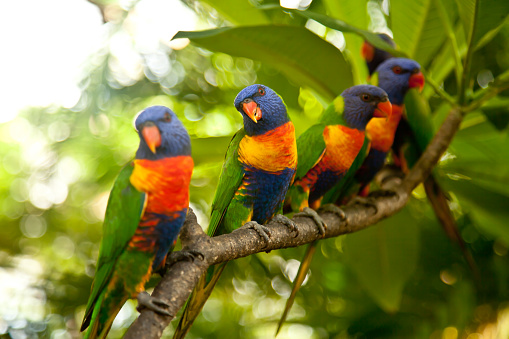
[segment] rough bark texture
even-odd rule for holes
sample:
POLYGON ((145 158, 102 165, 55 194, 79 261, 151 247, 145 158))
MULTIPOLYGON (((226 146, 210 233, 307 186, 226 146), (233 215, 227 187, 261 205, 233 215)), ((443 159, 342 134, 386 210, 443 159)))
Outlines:
MULTIPOLYGON (((284 225, 273 222, 269 224, 271 235, 268 245, 254 230, 241 229, 232 233, 210 238, 204 234, 191 210, 180 235, 184 250, 195 250, 203 254, 203 259, 180 261, 171 266, 155 289, 152 295, 169 303, 168 311, 174 316, 161 316, 149 310, 142 310, 138 318, 127 331, 125 338, 160 338, 164 330, 187 299, 200 276, 210 265, 232 260, 259 252, 304 245, 321 238, 314 223, 307 217, 298 217, 294 219, 299 229, 298 234, 293 233, 284 225)), ((414 188, 426 179, 452 140, 462 120, 462 113, 459 108, 453 108, 418 162, 405 178, 401 180, 401 174, 389 169, 384 170, 377 176, 384 191, 373 192, 371 196, 376 207, 353 203, 343 208, 347 218, 347 222, 342 221, 337 215, 329 212, 318 212, 328 226, 324 237, 327 238, 358 231, 374 224, 383 219, 395 214, 405 206, 414 188), (387 194, 388 190, 394 194, 387 194)))

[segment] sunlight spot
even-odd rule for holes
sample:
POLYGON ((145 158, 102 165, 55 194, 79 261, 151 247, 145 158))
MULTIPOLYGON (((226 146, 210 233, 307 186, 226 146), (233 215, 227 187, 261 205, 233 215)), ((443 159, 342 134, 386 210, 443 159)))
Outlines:
POLYGON ((440 278, 442 281, 443 282, 448 285, 453 285, 457 282, 457 278, 453 273, 448 270, 442 270, 440 273, 440 278))
POLYGON ((43 217, 32 215, 27 215, 22 218, 20 222, 20 228, 24 236, 28 238, 40 238, 46 233, 47 227, 46 221, 43 217))
POLYGON ((69 185, 77 181, 81 176, 81 168, 78 162, 73 158, 69 156, 61 158, 57 165, 57 169, 56 173, 58 178, 64 182, 69 185))
MULTIPOLYGON (((297 260, 293 259, 291 259, 287 261, 285 266, 284 267, 283 274, 292 282, 293 282, 297 275, 301 262, 297 260)), ((303 287, 307 282, 311 273, 311 270, 308 270, 308 272, 302 284, 303 287)))
POLYGON ((458 330, 454 327, 449 327, 445 328, 442 334, 442 339, 457 339, 458 337, 458 330))
POLYGON ((39 182, 34 184, 30 188, 29 194, 29 198, 31 203, 38 208, 43 209, 43 210, 48 209, 52 206, 53 194, 52 190, 45 184, 39 182))
POLYGON ((69 125, 61 121, 55 121, 48 126, 48 134, 49 138, 56 142, 60 142, 66 140, 70 135, 70 129, 69 125))
POLYGON ((507 255, 508 251, 508 249, 506 245, 501 241, 498 239, 494 242, 493 247, 493 252, 500 256, 504 256, 507 255))
POLYGON ((54 239, 53 244, 53 249, 54 253, 55 253, 63 259, 67 259, 71 258, 74 254, 75 250, 75 244, 70 238, 66 236, 59 236, 54 239))
POLYGON ((10 194, 13 199, 19 202, 23 202, 27 200, 29 196, 29 192, 27 182, 25 179, 20 178, 16 178, 11 182, 10 189, 10 194))
POLYGON ((482 70, 478 73, 477 77, 477 81, 480 87, 484 89, 485 88, 487 88, 490 83, 494 81, 494 77, 491 71, 489 70, 482 70))

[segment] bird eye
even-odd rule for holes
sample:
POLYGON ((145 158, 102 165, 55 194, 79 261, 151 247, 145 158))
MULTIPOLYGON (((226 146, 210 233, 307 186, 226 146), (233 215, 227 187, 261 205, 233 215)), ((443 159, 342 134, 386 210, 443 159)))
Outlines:
POLYGON ((399 66, 394 66, 393 69, 392 69, 395 74, 401 74, 402 72, 402 68, 399 66))
POLYGON ((170 113, 166 112, 163 117, 164 118, 160 119, 161 121, 166 122, 171 122, 172 119, 170 113))
POLYGON ((265 92, 264 88, 260 87, 258 89, 258 93, 263 96, 264 94, 265 96, 265 92))
POLYGON ((362 100, 366 102, 370 101, 371 97, 369 94, 362 94, 361 97, 362 100))

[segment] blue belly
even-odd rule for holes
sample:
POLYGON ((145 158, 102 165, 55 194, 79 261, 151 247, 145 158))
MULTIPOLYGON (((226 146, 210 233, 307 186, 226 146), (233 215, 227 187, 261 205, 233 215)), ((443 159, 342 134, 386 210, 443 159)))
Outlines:
POLYGON ((244 179, 246 195, 244 201, 244 205, 249 208, 253 205, 253 213, 252 220, 256 221, 260 224, 263 224, 270 220, 280 209, 295 172, 295 170, 289 168, 277 173, 262 171, 249 166, 245 166, 245 175, 244 179))
POLYGON ((325 194, 327 192, 335 186, 341 179, 344 175, 344 173, 334 172, 336 171, 325 170, 318 175, 317 180, 312 188, 311 188, 309 197, 308 202, 310 206, 316 201, 323 197, 325 194))
POLYGON ((371 149, 368 155, 365 159, 363 163, 355 175, 355 180, 361 184, 362 187, 368 184, 372 181, 374 177, 381 169, 384 165, 387 153, 385 152, 374 149, 371 149))
POLYGON ((137 242, 137 247, 142 251, 154 253, 155 257, 154 261, 152 265, 152 269, 158 268, 169 251, 172 249, 182 227, 186 217, 187 209, 176 212, 178 217, 163 215, 165 214, 147 213, 144 216, 144 222, 148 222, 153 221, 158 223, 154 226, 148 227, 139 227, 136 231, 136 235, 141 236, 142 240, 137 242))

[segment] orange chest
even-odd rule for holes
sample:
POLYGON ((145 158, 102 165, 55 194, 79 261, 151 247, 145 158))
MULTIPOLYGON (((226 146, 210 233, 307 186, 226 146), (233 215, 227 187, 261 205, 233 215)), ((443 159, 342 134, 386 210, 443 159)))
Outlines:
POLYGON ((179 156, 152 161, 143 159, 138 159, 134 160, 134 169, 130 179, 132 185, 138 190, 146 193, 147 197, 145 204, 145 212, 164 214, 188 208, 189 202, 189 186, 194 165, 191 156, 179 156))
POLYGON ((384 118, 375 118, 371 119, 366 128, 367 134, 371 142, 371 148, 380 151, 384 152, 388 152, 392 146, 397 127, 401 119, 404 108, 404 106, 392 105, 392 114, 388 119, 384 118))
POLYGON ((239 161, 246 165, 268 172, 279 172, 288 168, 295 169, 297 165, 297 150, 294 126, 292 122, 289 122, 262 135, 250 137, 246 135, 240 142, 238 151, 239 157, 239 161))
POLYGON ((365 137, 365 133, 356 129, 352 129, 345 126, 337 125, 332 125, 325 128, 323 134, 326 147, 322 161, 330 170, 338 172, 343 172, 349 169, 363 146, 365 137))

